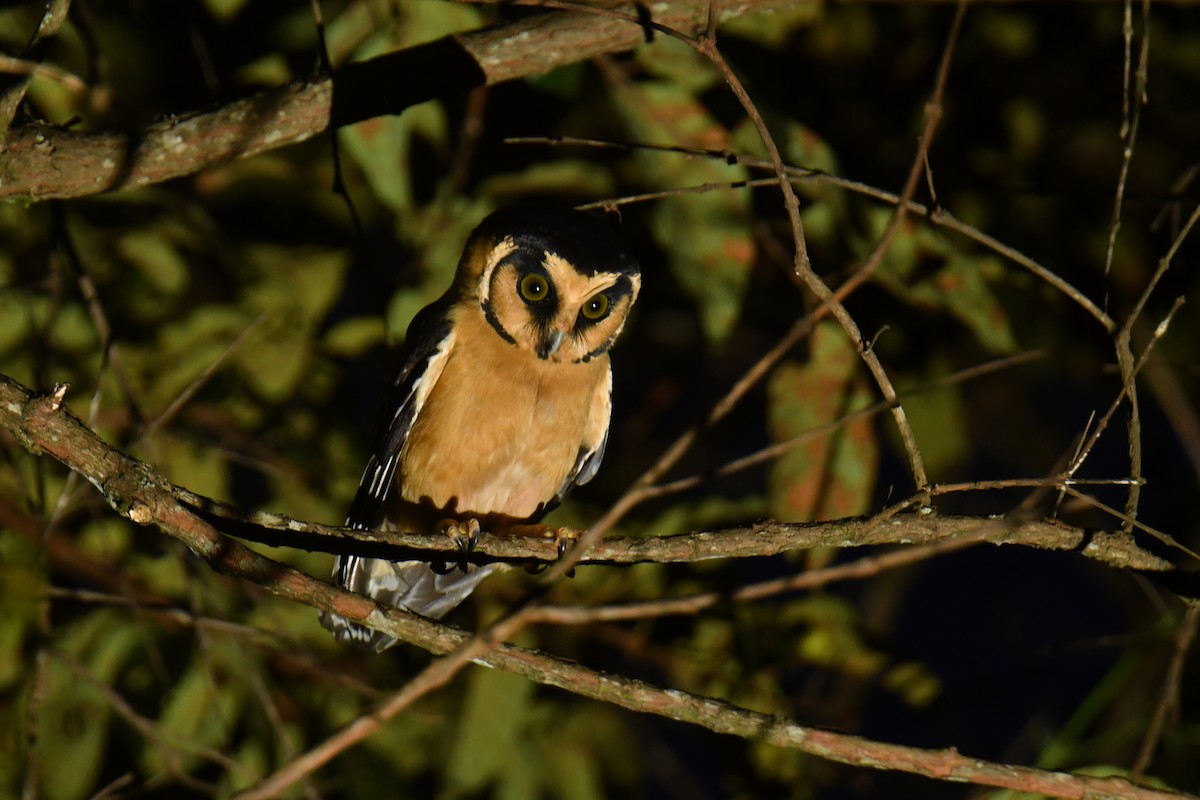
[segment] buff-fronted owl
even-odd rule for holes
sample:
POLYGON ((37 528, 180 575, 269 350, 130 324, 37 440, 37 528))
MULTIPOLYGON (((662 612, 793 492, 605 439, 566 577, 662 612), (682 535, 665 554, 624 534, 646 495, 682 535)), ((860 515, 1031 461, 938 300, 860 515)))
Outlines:
MULTIPOLYGON (((406 337, 388 408, 389 416, 363 474, 347 523, 350 527, 425 532, 440 530, 469 541, 479 529, 498 535, 535 524, 577 486, 594 478, 604 454, 610 422, 612 379, 609 351, 621 331, 640 289, 640 270, 604 219, 584 212, 541 203, 504 208, 487 217, 469 236, 449 290, 415 317, 406 337)), ((333 578, 345 588, 435 619, 457 606, 496 566, 436 570, 424 562, 394 562, 379 558, 338 556, 333 578)), ((321 621, 341 640, 379 651, 396 643, 393 638, 326 612, 321 621)))

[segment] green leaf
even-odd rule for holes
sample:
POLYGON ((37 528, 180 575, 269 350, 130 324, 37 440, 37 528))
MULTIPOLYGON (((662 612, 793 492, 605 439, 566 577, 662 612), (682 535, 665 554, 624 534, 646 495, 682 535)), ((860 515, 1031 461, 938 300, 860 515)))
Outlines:
POLYGON ((778 49, 790 41, 796 31, 821 20, 824 4, 821 0, 799 0, 795 3, 776 9, 770 9, 733 18, 722 24, 720 28, 721 34, 746 39, 769 49, 778 49))
POLYGON ((910 661, 904 661, 888 669, 883 678, 883 685, 886 689, 899 695, 904 702, 914 708, 926 708, 940 695, 942 687, 941 682, 936 675, 923 665, 910 661))
POLYGON ((522 677, 492 669, 480 668, 471 672, 453 749, 446 760, 444 774, 453 795, 477 793, 489 785, 509 781, 520 775, 519 764, 528 734, 526 730, 533 697, 533 684, 522 677))
POLYGON ((391 299, 386 314, 386 327, 390 341, 402 341, 411 321, 418 311, 440 295, 451 283, 464 243, 475 226, 495 208, 495 202, 489 199, 458 199, 443 199, 398 218, 402 238, 420 254, 419 260, 424 276, 420 289, 406 286, 397 290, 391 299))
MULTIPOLYGON (((225 772, 222 776, 221 785, 227 796, 231 796, 237 792, 248 789, 270 772, 271 762, 264 742, 259 739, 250 739, 242 743, 233 759, 240 769, 225 772)), ((300 791, 294 786, 290 793, 299 797, 300 791)))
POLYGON ((192 585, 189 572, 185 567, 178 552, 169 548, 165 553, 153 555, 137 554, 130 556, 125 563, 130 575, 150 592, 165 598, 182 599, 188 597, 188 592, 192 585))
POLYGON ((233 20, 241 11, 246 4, 248 0, 204 0, 205 5, 213 17, 220 22, 227 23, 233 20))
POLYGON ((292 394, 310 366, 313 332, 338 297, 349 262, 349 255, 343 251, 307 247, 299 248, 260 245, 250 249, 248 255, 261 272, 261 278, 246 289, 242 301, 250 313, 261 317, 262 322, 233 357, 240 375, 253 390, 268 401, 281 402, 292 394))
MULTIPOLYGON (((801 203, 801 214, 806 242, 831 245, 839 243, 846 229, 850 228, 845 192, 815 180, 794 182, 801 203)), ((832 148, 824 138, 811 128, 794 120, 768 115, 767 122, 785 161, 789 165, 834 175, 839 174, 839 166, 832 148)), ((734 129, 734 142, 739 151, 764 160, 769 158, 759 130, 749 119, 745 119, 734 129)))
POLYGON ((720 75, 709 59, 687 44, 677 39, 663 36, 657 39, 653 48, 640 48, 636 51, 639 64, 650 74, 693 95, 698 95, 710 88, 720 81, 720 75))
POLYGON ((109 516, 94 519, 81 530, 78 539, 78 544, 83 552, 103 562, 115 563, 129 550, 133 540, 133 531, 127 520, 116 516, 109 516))
POLYGON ((410 212, 415 204, 410 177, 410 163, 415 139, 422 138, 428 142, 442 144, 448 141, 450 136, 445 113, 437 102, 426 102, 407 109, 401 115, 376 117, 342 129, 340 139, 350 157, 359 164, 368 183, 379 200, 395 212, 410 212))
POLYGON ((628 730, 620 717, 601 704, 590 704, 578 707, 556 704, 542 712, 553 717, 540 726, 537 742, 540 751, 545 754, 541 762, 542 774, 547 789, 551 796, 573 800, 599 800, 606 797, 637 795, 635 791, 616 791, 621 786, 638 786, 639 765, 643 763, 636 740, 628 735, 628 730))
MULTIPOLYGON (((902 402, 910 425, 919 444, 927 472, 933 477, 948 475, 969 456, 968 414, 963 404, 961 388, 957 386, 946 386, 915 393, 905 397, 902 402)), ((931 381, 950 373, 949 368, 940 368, 935 365, 925 377, 925 381, 931 381)), ((886 429, 896 448, 904 448, 894 424, 889 424, 886 429)))
POLYGON ((176 483, 202 495, 215 498, 229 498, 229 477, 228 464, 224 453, 207 441, 191 441, 169 436, 156 437, 156 466, 176 483))
POLYGON ((237 70, 235 75, 239 83, 243 85, 257 85, 269 87, 282 85, 294 77, 287 59, 280 53, 270 53, 250 62, 237 70))
POLYGON ((30 330, 30 321, 28 305, 28 300, 15 290, 5 289, 0 291, 0 354, 14 349, 25 342, 30 330))
POLYGON ((144 407, 164 409, 214 363, 237 335, 249 325, 252 318, 230 307, 215 305, 200 305, 184 317, 159 329, 157 342, 136 345, 128 344, 121 350, 125 361, 138 373, 135 388, 144 407))
POLYGON ((720 342, 727 338, 741 313, 744 296, 756 255, 756 245, 752 237, 748 220, 748 190, 734 190, 686 198, 674 197, 663 199, 651 214, 650 227, 656 239, 665 250, 674 276, 698 304, 702 328, 711 342, 720 342))
MULTIPOLYGON (((668 197, 658 203, 650 215, 650 229, 668 259, 673 276, 697 304, 703 329, 711 342, 724 341, 738 319, 757 251, 751 229, 750 192, 746 189, 719 189, 701 194, 668 197)), ((632 136, 637 140, 725 150, 732 146, 729 134, 691 93, 676 84, 652 81, 616 88, 615 104, 632 136)), ((679 153, 639 152, 634 157, 639 177, 647 187, 656 189, 736 182, 748 178, 745 168, 719 159, 687 156, 679 153)))
MULTIPOLYGON (((37 745, 43 757, 38 760, 41 795, 51 800, 77 800, 91 796, 102 767, 110 730, 111 706, 100 690, 60 660, 50 659, 45 668, 44 701, 37 718, 37 745)), ((88 614, 70 627, 61 639, 60 647, 80 662, 101 683, 112 684, 121 667, 136 650, 141 636, 117 611, 102 610, 88 614)))
POLYGON ((581 91, 585 86, 585 80, 590 66, 586 63, 566 64, 542 75, 534 75, 526 78, 526 82, 533 87, 546 93, 565 100, 578 99, 581 91))
POLYGON ((69 303, 58 309, 50 335, 53 346, 61 351, 73 353, 84 353, 96 350, 99 345, 99 339, 95 326, 86 310, 79 303, 69 303))
MULTIPOLYGON (((225 749, 234 731, 236 720, 246 700, 247 684, 242 676, 247 668, 257 669, 257 663, 248 663, 241 642, 227 638, 211 637, 203 650, 196 653, 189 667, 175 684, 158 720, 159 730, 169 742, 187 742, 190 748, 210 748, 220 751, 225 749)), ((141 754, 141 769, 150 776, 161 774, 169 767, 169 762, 160 747, 149 745, 141 754)), ((200 757, 190 751, 179 754, 184 769, 190 770, 200 763, 200 757)))
MULTIPOLYGON (((374 118, 342 129, 340 139, 352 159, 359 164, 364 176, 379 199, 394 211, 411 211, 414 205, 409 166, 412 156, 414 139, 421 138, 439 150, 445 151, 447 142, 452 138, 444 110, 438 102, 427 102, 405 109, 402 114, 374 118)), ((412 46, 464 30, 476 28, 482 24, 482 17, 477 9, 455 4, 419 2, 404 4, 403 23, 394 30, 383 29, 355 54, 359 60, 390 50, 412 46)))
POLYGON ((108 739, 111 710, 97 689, 79 680, 78 676, 65 665, 56 663, 47 667, 45 675, 47 698, 38 714, 37 739, 39 749, 46 754, 54 754, 52 759, 38 761, 41 794, 49 800, 78 800, 89 796, 102 767, 104 752, 108 739), (60 769, 60 765, 70 765, 69 769, 60 769))
MULTIPOLYGON (((944 311, 963 323, 981 345, 994 352, 1011 353, 1018 348, 1008 315, 993 293, 987 279, 1004 275, 1003 265, 998 258, 988 255, 965 255, 955 249, 942 233, 910 220, 902 225, 873 279, 897 297, 914 306, 944 311)), ((881 236, 892 213, 885 209, 875 209, 870 216, 872 236, 881 236)), ((873 242, 860 241, 857 246, 864 255, 873 242)))
POLYGON ((1011 353, 1016 351, 1017 343, 1007 314, 995 297, 985 278, 989 271, 1000 272, 1003 268, 998 259, 993 257, 971 258, 955 254, 930 280, 915 289, 916 297, 929 296, 932 302, 938 303, 969 329, 981 345, 996 353, 1011 353))
POLYGON ((331 355, 348 358, 360 357, 368 350, 384 342, 386 338, 383 320, 377 317, 358 317, 344 320, 330 329, 324 336, 324 350, 331 355))
MULTIPOLYGON (((878 469, 878 443, 873 422, 867 418, 846 424, 833 433, 815 435, 777 459, 770 472, 770 511, 776 519, 799 521, 845 517, 864 513, 869 505, 878 469)), ((784 363, 777 368, 768 385, 768 424, 772 441, 784 442, 870 404, 872 396, 862 375, 859 355, 840 327, 829 321, 818 326, 813 333, 808 364, 784 363)))
POLYGON ((588 198, 601 197, 612 194, 615 188, 611 173, 605 167, 585 161, 567 159, 536 164, 516 173, 502 173, 489 178, 480 185, 479 192, 480 197, 494 198, 498 205, 524 195, 537 194, 574 196, 588 198))
POLYGON ((116 252, 135 268, 139 276, 159 294, 169 296, 177 295, 188 286, 189 270, 186 262, 178 252, 175 246, 162 231, 151 228, 133 231, 122 236, 116 244, 116 252))
POLYGON ((25 634, 36 622, 39 599, 43 594, 47 578, 43 559, 34 544, 22 536, 7 533, 0 537, 0 609, 5 610, 0 616, 0 691, 8 690, 19 680, 28 666, 24 657, 25 634))
POLYGON ((798 643, 799 654, 807 661, 862 679, 882 677, 884 687, 901 695, 902 699, 915 705, 927 704, 940 689, 940 682, 926 667, 914 662, 907 662, 893 667, 889 666, 889 654, 875 648, 863 637, 856 609, 845 599, 830 595, 813 595, 787 604, 776 620, 777 624, 806 626, 807 630, 798 643))

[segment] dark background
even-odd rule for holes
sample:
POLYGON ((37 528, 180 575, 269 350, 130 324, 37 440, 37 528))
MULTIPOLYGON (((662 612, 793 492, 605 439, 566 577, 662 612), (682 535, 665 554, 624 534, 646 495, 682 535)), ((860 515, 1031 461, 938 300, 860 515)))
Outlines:
MULTIPOLYGON (((752 175, 716 160, 621 148, 506 144, 514 136, 562 136, 761 152, 740 105, 708 65, 662 35, 650 46, 348 128, 339 133, 342 174, 362 228, 334 192, 331 135, 149 188, 89 199, 0 205, 0 372, 40 390, 69 379, 76 414, 101 390, 91 421, 101 434, 195 491, 316 521, 340 522, 363 464, 397 343, 413 313, 446 287, 464 235, 490 208, 532 194, 586 202, 752 175), (178 413, 146 433, 144 426, 219 358, 222 364, 178 413), (108 352, 79 285, 92 280, 113 338, 108 352), (232 355, 221 354, 248 327, 252 332, 232 355)), ((520 641, 589 665, 868 738, 1053 769, 1130 769, 1162 689, 1182 602, 1151 581, 1066 554, 987 545, 821 592, 627 625, 532 630, 520 641)), ((335 645, 307 610, 212 574, 167 540, 114 518, 93 490, 0 437, 1 671, 4 796, 15 796, 28 769, 39 797, 87 797, 129 772, 123 796, 227 793, 269 773, 368 709, 428 659, 406 647, 369 657, 335 645), (66 652, 169 736, 230 755, 242 772, 149 741, 55 653, 66 652), (166 624, 116 601, 136 588, 198 616, 266 631, 166 624), (104 566, 109 582, 81 578, 71 559, 104 566)), ((1123 322, 1199 199, 1194 178, 1200 154, 1200 19, 1191 3, 1156 4, 1147 22, 1135 8, 1134 62, 1148 29, 1147 82, 1110 273, 1103 266, 1121 158, 1123 40, 1120 2, 976 4, 966 13, 929 162, 939 206, 1055 272, 1123 322)), ((1038 349, 1038 360, 905 400, 934 483, 1049 476, 1072 454, 1092 412, 1103 414, 1121 389, 1111 336, 1083 310, 1016 264, 912 215, 877 275, 846 304, 901 392, 1002 355, 1038 349)), ((964 797, 981 793, 950 783, 847 767, 599 705, 475 668, 315 776, 322 796, 964 797)), ((791 237, 777 187, 624 205, 619 230, 643 265, 644 291, 614 356, 616 409, 604 469, 561 513, 562 521, 586 526, 714 403, 815 301, 790 278, 791 237)), ((790 161, 898 194, 909 169, 955 9, 942 3, 829 3, 723 28, 718 42, 790 161)), ((67 28, 39 54, 98 90, 82 99, 35 80, 16 123, 40 119, 82 130, 135 129, 162 117, 207 109, 318 68, 317 45, 307 4, 75 2, 67 28)), ((625 535, 713 529, 769 517, 796 520, 876 512, 914 490, 890 415, 795 456, 641 506, 618 528, 625 535), (826 489, 817 509, 795 507, 788 490, 817 481, 826 489)), ((1139 383, 1145 484, 1137 519, 1195 549, 1197 472, 1177 420, 1197 416, 1197 244, 1186 240, 1149 300, 1133 340, 1136 355, 1177 297, 1188 299, 1154 352, 1153 367, 1181 392, 1173 401, 1155 380, 1139 383)), ((779 439, 788 419, 811 420, 879 397, 860 361, 845 372, 810 339, 788 356, 806 391, 773 376, 690 451, 670 477, 704 472, 779 439)), ((336 63, 533 12, 420 1, 322 4, 336 63)), ((862 553, 823 553, 715 564, 582 570, 555 598, 579 606, 731 588, 862 553)), ((863 261, 891 207, 827 185, 799 184, 814 270, 835 287, 863 261)), ((1194 660, 1148 773, 1184 790, 1200 791, 1200 728, 1194 660)), ((1128 478, 1125 405, 1078 476, 1128 478)), ((516 576, 491 581, 450 621, 469 627, 497 617, 526 585, 516 576)), ((941 495, 938 512, 983 515, 1015 509, 1027 489, 941 495)), ((20 54, 40 9, 15 3, 0 10, 4 51, 20 54)), ((1099 532, 1120 527, 1120 519, 1068 502, 1060 517, 1099 532)), ((327 556, 271 552, 316 575, 328 574, 327 556)), ((1089 487, 1100 501, 1122 508, 1123 488, 1089 487)), ((1053 492, 1033 507, 1050 514, 1053 492)), ((924 180, 915 199, 932 205, 924 180)))

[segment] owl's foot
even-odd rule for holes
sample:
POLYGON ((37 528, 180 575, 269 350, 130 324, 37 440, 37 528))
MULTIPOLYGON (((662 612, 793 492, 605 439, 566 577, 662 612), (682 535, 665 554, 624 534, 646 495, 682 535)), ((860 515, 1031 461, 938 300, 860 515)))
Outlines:
MULTIPOLYGON (((565 527, 552 528, 546 527, 541 530, 544 537, 552 539, 555 543, 558 561, 562 559, 571 545, 581 537, 582 531, 573 528, 565 527)), ((525 566, 526 571, 532 574, 540 574, 550 565, 543 562, 528 562, 525 566)), ((567 572, 567 577, 574 577, 574 568, 567 572)))
POLYGON ((462 554, 466 554, 473 551, 478 542, 481 535, 481 526, 477 518, 471 517, 461 523, 451 520, 444 523, 444 532, 462 554))
MULTIPOLYGON (((481 527, 479 522, 476 518, 472 517, 464 521, 452 520, 444 520, 439 526, 459 551, 460 556, 464 556, 474 550, 481 535, 481 527)), ((430 568, 439 574, 446 574, 457 568, 466 573, 467 563, 464 558, 460 558, 456 563, 450 564, 440 561, 431 562, 430 568)))

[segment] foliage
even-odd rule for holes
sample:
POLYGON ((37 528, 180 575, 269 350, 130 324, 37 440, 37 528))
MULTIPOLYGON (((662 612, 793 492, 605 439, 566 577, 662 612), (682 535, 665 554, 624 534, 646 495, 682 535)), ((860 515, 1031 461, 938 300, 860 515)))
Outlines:
MULTIPOLYGON (((764 146, 714 66, 662 34, 637 50, 360 123, 337 134, 342 179, 361 227, 338 194, 329 135, 156 186, 67 202, 0 202, 0 373, 43 390, 67 381, 69 405, 108 439, 191 490, 247 507, 337 524, 351 500, 391 369, 390 351, 417 310, 445 290, 466 233, 489 211, 517 197, 547 195, 578 203, 763 177, 764 146), (512 136, 571 136, 682 149, 509 144, 512 136)), ((113 515, 92 487, 0 436, 0 797, 87 798, 112 785, 122 795, 230 794, 250 786, 364 713, 428 660, 409 648, 370 657, 336 646, 311 610, 214 574, 179 546, 113 515)), ((961 553, 819 592, 724 606, 703 616, 525 631, 523 643, 606 669, 801 721, 891 741, 1058 769, 1130 768, 1151 722, 1183 605, 1161 589, 1076 559, 987 549, 961 553)), ((1048 268, 1123 322, 1194 207, 1200 28, 1190 7, 1156 6, 1149 19, 1148 83, 1110 269, 1104 263, 1122 153, 1122 6, 1085 3, 973 6, 967 14, 919 201, 943 210, 1048 268)), ((851 342, 834 322, 822 322, 724 422, 706 432, 678 470, 698 474, 871 405, 880 393, 857 353, 870 345, 894 379, 934 483, 1053 475, 1073 454, 1091 413, 1103 413, 1120 391, 1110 335, 1076 303, 996 249, 912 212, 868 283, 845 302, 869 342, 851 342), (991 358, 1038 349, 1041 359, 966 382, 933 383, 991 358)), ((957 787, 840 766, 599 706, 503 674, 472 668, 319 772, 304 792, 346 797, 961 796, 957 787)), ((603 470, 555 519, 586 526, 815 303, 793 283, 790 233, 777 185, 680 193, 621 207, 621 229, 642 261, 646 288, 615 357, 617 410, 603 470)), ((788 163, 897 193, 911 162, 953 10, 938 4, 798 4, 776 17, 750 17, 721 28, 717 43, 747 87, 788 163)), ((318 45, 307 5, 210 0, 179 5, 80 1, 43 57, 88 81, 82 96, 48 74, 30 81, 21 115, 83 130, 127 129, 222 102, 311 71, 318 45)), ((915 489, 895 426, 887 412, 857 419, 760 466, 645 505, 620 523, 624 534, 700 530, 767 516, 796 521, 876 512, 915 489)), ((1195 302, 1175 318, 1139 385, 1146 485, 1137 518, 1196 548, 1196 438, 1195 302)), ((423 0, 343 0, 322 4, 334 60, 357 59, 504 20, 518 11, 423 0)), ((756 561, 582 569, 553 596, 579 606, 716 591, 855 557, 831 551, 756 561)), ((797 183, 814 269, 834 288, 865 260, 890 222, 893 205, 825 179, 797 183)), ((1199 787, 1200 707, 1186 690, 1147 772, 1185 790, 1199 787)), ((1133 333, 1136 354, 1178 295, 1197 299, 1197 249, 1186 239, 1133 333)), ((471 628, 503 614, 530 584, 522 575, 491 578, 451 621, 471 628)), ((1123 418, 1114 422, 1077 477, 1128 477, 1123 418)), ((982 515, 1015 509, 1027 495, 997 490, 938 497, 939 510, 982 515)), ((40 3, 0 9, 0 46, 20 54, 41 15, 40 3)), ((329 556, 274 549, 270 555, 315 575, 328 575, 329 556)), ((1067 502, 1061 516, 1103 530, 1122 521, 1067 502)), ((1089 486, 1101 501, 1120 508, 1126 489, 1089 486)), ((1035 514, 1052 511, 1053 493, 1033 498, 1035 514)))

